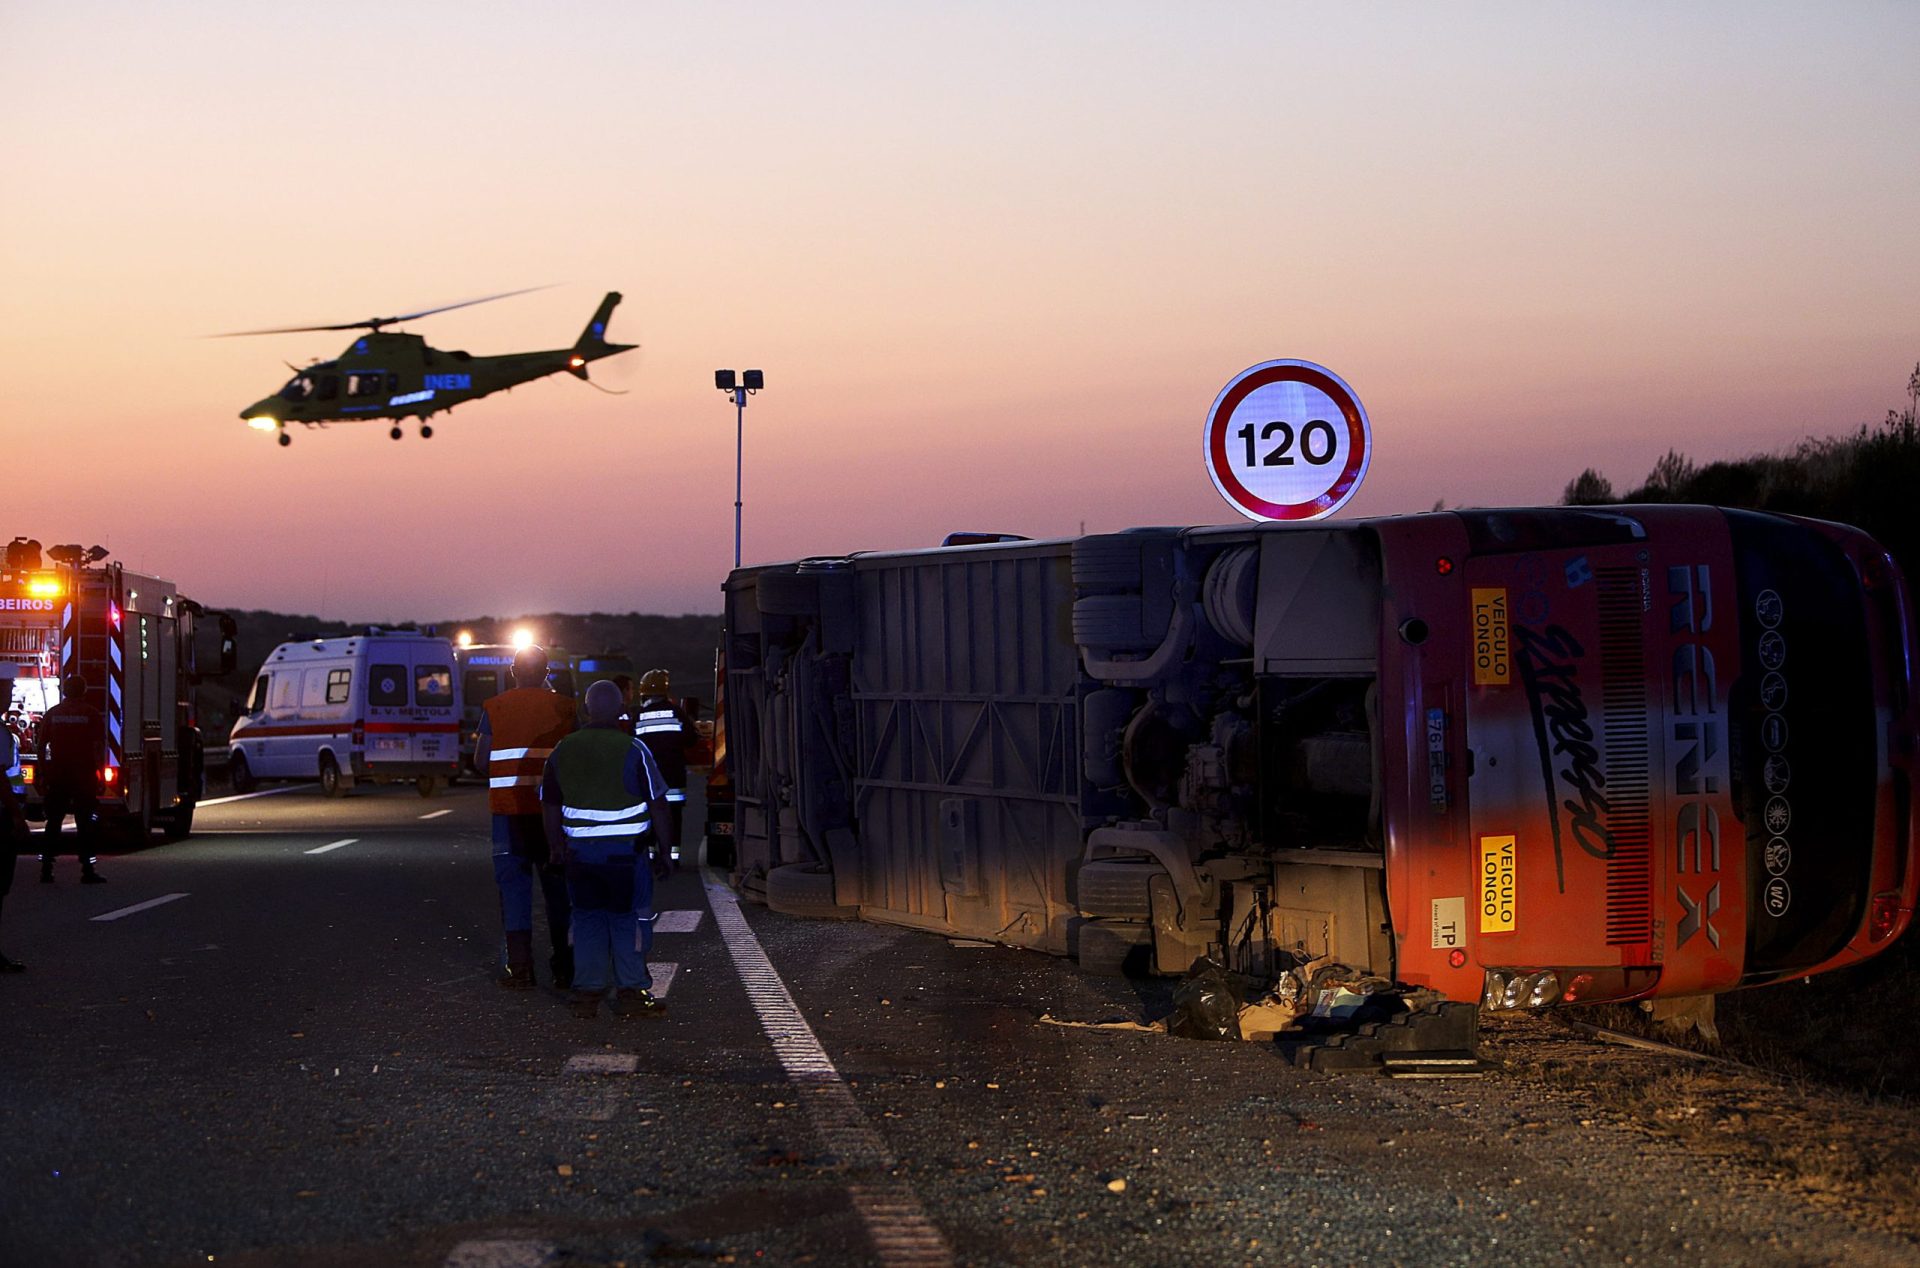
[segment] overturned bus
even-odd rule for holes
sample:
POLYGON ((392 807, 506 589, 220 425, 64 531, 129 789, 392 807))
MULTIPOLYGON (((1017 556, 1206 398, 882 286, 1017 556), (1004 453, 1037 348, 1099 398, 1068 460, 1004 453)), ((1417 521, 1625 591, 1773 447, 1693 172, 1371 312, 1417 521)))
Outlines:
POLYGON ((1509 1008, 1716 992, 1829 970, 1880 953, 1907 928, 1915 904, 1913 610, 1899 569, 1871 538, 1839 525, 1700 506, 1459 511, 1338 523, 1143 529, 1057 541, 1009 541, 738 569, 726 584, 726 722, 736 799, 736 886, 780 911, 881 921, 1075 956, 1090 971, 1177 974, 1203 954, 1270 984, 1334 963, 1455 1000, 1509 1008))

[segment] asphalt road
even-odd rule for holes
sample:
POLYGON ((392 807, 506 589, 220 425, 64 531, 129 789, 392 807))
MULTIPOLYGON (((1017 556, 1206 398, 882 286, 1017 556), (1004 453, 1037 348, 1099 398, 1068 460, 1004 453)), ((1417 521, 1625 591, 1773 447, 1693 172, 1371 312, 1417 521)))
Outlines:
POLYGON ((1141 1013, 1136 989, 1038 955, 873 925, 806 922, 746 906, 690 867, 660 889, 663 922, 652 960, 674 967, 662 1021, 577 1020, 555 992, 507 993, 490 984, 499 928, 482 796, 472 788, 425 800, 410 790, 367 790, 337 802, 303 788, 204 807, 194 838, 102 860, 109 885, 81 887, 71 858, 48 887, 23 858, 0 930, 0 948, 31 966, 0 983, 0 1264, 495 1265, 652 1262, 1079 1264, 1469 1262, 1914 1263, 1915 1245, 1758 1179, 1730 1160, 1594 1119, 1578 1095, 1500 1072, 1476 1083, 1412 1084, 1296 1072, 1268 1049, 1040 1023, 1141 1013))

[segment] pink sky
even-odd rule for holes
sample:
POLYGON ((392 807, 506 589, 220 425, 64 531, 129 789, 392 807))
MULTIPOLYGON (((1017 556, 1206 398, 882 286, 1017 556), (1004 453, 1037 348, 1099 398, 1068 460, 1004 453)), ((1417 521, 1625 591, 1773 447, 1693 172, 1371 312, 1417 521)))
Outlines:
POLYGON ((1255 361, 1296 356, 1331 366, 1358 390, 1375 424, 1376 459, 1347 516, 1550 500, 1587 464, 1629 486, 1670 446, 1712 460, 1872 422, 1897 403, 1920 350, 1919 8, 1910 5, 1784 6, 1034 6, 408 6, 231 4, 46 6, 0 1, 0 416, 13 458, 8 534, 94 542, 212 602, 366 619, 561 610, 713 611, 732 552, 733 412, 710 384, 714 367, 764 367, 770 386, 747 409, 747 560, 935 543, 956 527, 1042 535, 1231 519, 1198 460, 1202 416, 1223 383, 1255 361), (627 295, 611 333, 645 348, 595 370, 621 397, 550 379, 437 418, 435 439, 389 442, 383 425, 301 433, 284 451, 235 417, 296 365, 346 346, 336 334, 204 341, 210 331, 357 318, 551 281, 558 288, 417 323, 435 346, 487 353, 566 345, 607 288, 627 295))

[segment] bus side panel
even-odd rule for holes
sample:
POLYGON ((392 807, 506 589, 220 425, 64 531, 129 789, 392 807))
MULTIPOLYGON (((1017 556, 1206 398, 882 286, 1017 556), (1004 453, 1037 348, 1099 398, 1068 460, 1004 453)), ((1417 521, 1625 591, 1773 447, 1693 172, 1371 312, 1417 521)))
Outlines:
POLYGON ((860 903, 869 913, 1065 954, 1072 904, 1067 885, 1083 848, 1078 702, 1086 682, 1071 634, 1072 579, 1065 545, 1043 551, 1008 551, 857 563, 857 631, 852 654, 851 693, 858 737, 854 799, 860 903))

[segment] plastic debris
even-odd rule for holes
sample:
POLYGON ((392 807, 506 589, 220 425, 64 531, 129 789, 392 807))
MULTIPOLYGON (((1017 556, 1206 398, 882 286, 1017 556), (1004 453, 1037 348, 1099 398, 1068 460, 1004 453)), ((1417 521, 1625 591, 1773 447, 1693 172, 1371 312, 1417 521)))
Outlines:
POLYGON ((1243 1002, 1242 988, 1224 966, 1206 956, 1195 960, 1187 976, 1175 989, 1173 995, 1174 1008, 1168 1023, 1168 1033, 1178 1037, 1209 1040, 1239 1040, 1241 1036, 1238 1014, 1243 1002))

